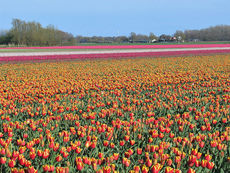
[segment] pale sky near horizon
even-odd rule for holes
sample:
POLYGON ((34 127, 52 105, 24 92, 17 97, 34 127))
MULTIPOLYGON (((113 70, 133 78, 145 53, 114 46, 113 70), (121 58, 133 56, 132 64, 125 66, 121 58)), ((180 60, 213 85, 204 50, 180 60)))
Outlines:
POLYGON ((157 35, 166 34, 172 35, 176 30, 199 29, 217 25, 230 25, 230 0, 80 0, 26 0, 0 0, 0 30, 10 29, 12 25, 11 24, 13 18, 16 18, 27 21, 35 21, 40 23, 45 27, 50 24, 51 24, 63 31, 71 33, 75 36, 77 35, 88 36, 111 36, 124 35, 128 36, 131 32, 135 32, 138 34, 148 34, 152 32, 157 35))

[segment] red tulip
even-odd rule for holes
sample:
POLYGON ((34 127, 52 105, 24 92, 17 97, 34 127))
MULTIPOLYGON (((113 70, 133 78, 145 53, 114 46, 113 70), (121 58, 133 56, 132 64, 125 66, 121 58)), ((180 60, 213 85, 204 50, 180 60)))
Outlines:
POLYGON ((128 141, 130 137, 127 135, 125 135, 124 138, 125 141, 128 141))
POLYGON ((63 152, 63 157, 66 158, 70 155, 69 154, 68 152, 63 152))
POLYGON ((13 158, 17 158, 18 157, 20 153, 17 151, 13 151, 12 156, 13 158))
POLYGON ((154 164, 151 170, 151 173, 159 173, 160 169, 161 171, 161 166, 158 162, 155 166, 154 164))
POLYGON ((182 171, 178 169, 176 169, 175 168, 174 173, 182 173, 182 171))
POLYGON ((140 155, 142 154, 142 149, 141 148, 137 148, 137 154, 140 155))
POLYGON ((46 172, 50 171, 49 170, 49 166, 48 165, 44 165, 43 167, 43 171, 46 172))
POLYGON ((30 159, 34 160, 36 156, 36 153, 35 152, 31 152, 29 153, 30 159))
POLYGON ((19 164, 23 166, 25 165, 26 158, 25 160, 25 158, 21 158, 20 160, 19 158, 19 164))
POLYGON ((200 166, 200 161, 198 160, 195 161, 195 166, 198 167, 200 166))
POLYGON ((217 145, 217 141, 213 140, 215 141, 211 141, 210 143, 211 147, 216 147, 217 145))
POLYGON ((174 138, 175 135, 172 133, 170 133, 169 137, 172 138, 174 138))
POLYGON ((12 168, 11 171, 11 173, 19 173, 19 170, 16 168, 12 168))
POLYGON ((11 169, 12 168, 15 166, 16 162, 13 160, 9 160, 8 165, 11 169))
POLYGON ((215 165, 213 162, 207 162, 207 168, 209 169, 213 169, 215 165))
POLYGON ((115 144, 114 143, 110 143, 110 146, 111 148, 115 148, 115 144))
POLYGON ((194 172, 196 171, 191 168, 189 168, 187 172, 188 173, 196 173, 194 172))
POLYGON ((174 169, 170 167, 166 167, 165 169, 165 173, 174 173, 174 169))
POLYGON ((0 160, 0 164, 5 164, 6 162, 6 157, 1 157, 0 160))
POLYGON ((172 160, 171 159, 167 159, 167 165, 170 166, 172 165, 172 160))
POLYGON ((196 159, 200 159, 202 155, 202 153, 198 152, 196 156, 198 158, 196 159))
POLYGON ((208 154, 207 155, 206 153, 205 158, 208 162, 212 159, 212 156, 208 154))
POLYGON ((54 172, 55 168, 53 165, 50 165, 49 168, 49 172, 54 172))
POLYGON ((144 165, 143 166, 141 172, 142 173, 148 173, 149 169, 149 168, 144 165))
POLYGON ((131 162, 129 159, 125 158, 123 158, 122 163, 127 167, 129 167, 131 162))
POLYGON ((99 152, 98 157, 101 158, 103 157, 103 153, 99 152))
POLYGON ((132 147, 135 143, 135 141, 134 140, 130 140, 130 144, 132 147))
POLYGON ((27 169, 28 173, 38 173, 38 171, 32 166, 27 169))
POLYGON ((77 170, 81 171, 84 167, 84 166, 83 162, 78 162, 77 165, 77 170))
POLYGON ((222 122, 225 123, 227 122, 227 118, 222 118, 222 122))
POLYGON ((59 154, 56 158, 56 161, 59 162, 62 160, 62 156, 60 155, 59 154))
POLYGON ((114 160, 118 160, 119 156, 119 153, 113 153, 114 160))
POLYGON ((30 167, 31 165, 31 161, 27 160, 25 160, 25 165, 24 163, 25 167, 30 167))
POLYGON ((81 152, 81 148, 77 147, 75 151, 75 152, 79 154, 81 152))
POLYGON ((96 146, 96 142, 91 142, 91 143, 90 147, 94 149, 96 146))
POLYGON ((37 153, 37 154, 40 158, 41 156, 42 158, 43 152, 42 150, 38 150, 37 153))
POLYGON ((203 148, 205 144, 202 140, 199 144, 200 147, 203 148))
POLYGON ((197 155, 198 151, 197 149, 193 149, 191 152, 192 155, 197 155))
POLYGON ((181 156, 176 156, 175 159, 175 163, 180 163, 181 159, 181 156))
POLYGON ((207 165, 207 160, 202 160, 201 163, 201 165, 204 169, 207 165))
POLYGON ((146 161, 146 165, 147 167, 151 167, 152 163, 152 160, 148 159, 146 161))
POLYGON ((103 168, 103 173, 110 173, 111 172, 111 168, 108 166, 104 167, 103 168))
POLYGON ((1 155, 5 155, 6 153, 6 151, 3 147, 1 150, 0 148, 0 153, 1 155))
POLYGON ((125 145, 125 141, 121 140, 123 141, 120 141, 120 146, 124 146, 125 145))
POLYGON ((139 173, 140 169, 140 167, 138 166, 134 166, 134 171, 138 173, 139 173))
POLYGON ((49 157, 49 153, 50 154, 48 149, 44 149, 46 150, 44 151, 42 156, 45 160, 46 159, 49 157))

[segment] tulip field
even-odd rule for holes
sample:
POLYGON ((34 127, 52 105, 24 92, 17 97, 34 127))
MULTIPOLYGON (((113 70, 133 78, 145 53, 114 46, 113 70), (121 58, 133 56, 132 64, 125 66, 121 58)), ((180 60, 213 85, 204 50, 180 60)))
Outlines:
POLYGON ((169 45, 165 44, 159 45, 153 44, 151 45, 91 45, 87 46, 83 45, 73 46, 58 46, 40 47, 0 47, 0 50, 9 49, 39 49, 37 50, 42 49, 139 49, 160 48, 198 48, 223 47, 230 47, 230 44, 173 44, 169 45))
POLYGON ((27 173, 43 172, 66 173, 85 172, 110 173, 114 172, 127 173, 227 173, 230 169, 230 54, 218 55, 201 55, 182 57, 173 57, 101 59, 91 59, 64 61, 21 62, 5 63, 0 63, 0 172, 27 173))

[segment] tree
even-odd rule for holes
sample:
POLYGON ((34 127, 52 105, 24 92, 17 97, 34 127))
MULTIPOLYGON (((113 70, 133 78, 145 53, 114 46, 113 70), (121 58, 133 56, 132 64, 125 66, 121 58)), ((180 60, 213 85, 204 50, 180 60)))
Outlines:
POLYGON ((180 41, 178 42, 185 40, 185 35, 183 31, 177 30, 174 35, 175 38, 176 36, 177 41, 180 41))
POLYGON ((21 29, 22 21, 18 19, 13 19, 12 22, 12 26, 13 24, 11 31, 13 36, 13 40, 11 40, 17 44, 21 44, 22 39, 21 36, 21 29))
POLYGON ((131 32, 130 34, 130 38, 129 36, 131 42, 135 42, 137 37, 137 36, 135 32, 131 32))
POLYGON ((165 41, 170 41, 171 37, 170 35, 162 34, 161 36, 160 34, 159 40, 164 42, 165 41))
POLYGON ((152 41, 157 40, 157 36, 155 35, 153 34, 155 33, 150 32, 149 37, 150 42, 154 42, 152 41))
POLYGON ((1 33, 0 38, 0 44, 2 44, 7 45, 11 43, 13 36, 10 32, 6 32, 8 33, 3 33, 5 34, 1 33))
POLYGON ((128 42, 129 41, 128 37, 124 36, 119 36, 114 38, 114 42, 120 43, 124 42, 128 42))

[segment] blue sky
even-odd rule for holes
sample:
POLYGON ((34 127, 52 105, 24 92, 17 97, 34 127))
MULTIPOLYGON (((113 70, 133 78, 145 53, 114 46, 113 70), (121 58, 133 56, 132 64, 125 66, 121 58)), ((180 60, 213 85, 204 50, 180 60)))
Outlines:
POLYGON ((173 34, 176 30, 199 29, 222 24, 230 25, 230 14, 229 10, 230 4, 230 0, 0 0, 0 30, 5 29, 10 29, 12 19, 16 18, 27 21, 34 21, 39 22, 44 26, 51 24, 64 31, 72 33, 75 37, 76 35, 91 36, 111 36, 124 35, 128 36, 131 32, 135 32, 138 34, 148 34, 152 32, 157 35, 163 34, 173 34))

